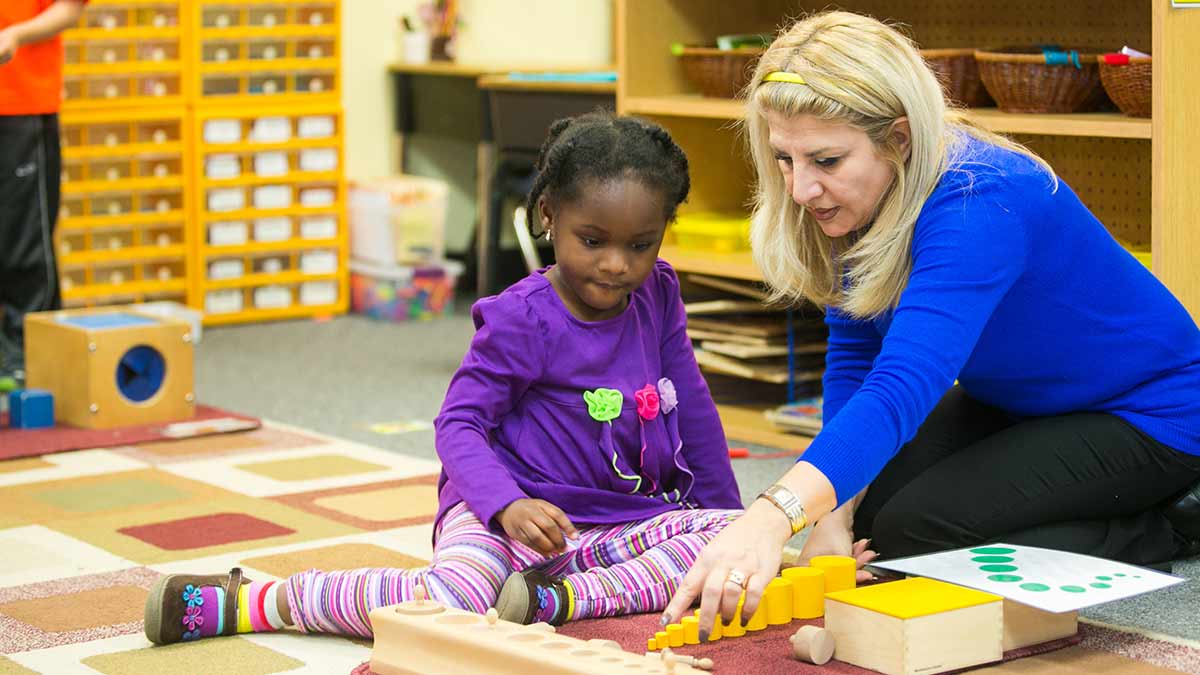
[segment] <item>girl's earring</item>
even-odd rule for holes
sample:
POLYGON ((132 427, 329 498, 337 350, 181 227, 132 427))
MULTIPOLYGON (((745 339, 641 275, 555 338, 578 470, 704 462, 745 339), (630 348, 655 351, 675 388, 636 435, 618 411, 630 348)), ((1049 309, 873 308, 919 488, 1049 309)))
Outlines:
POLYGON ((546 233, 547 241, 553 242, 554 236, 553 229, 548 228, 546 229, 546 233))

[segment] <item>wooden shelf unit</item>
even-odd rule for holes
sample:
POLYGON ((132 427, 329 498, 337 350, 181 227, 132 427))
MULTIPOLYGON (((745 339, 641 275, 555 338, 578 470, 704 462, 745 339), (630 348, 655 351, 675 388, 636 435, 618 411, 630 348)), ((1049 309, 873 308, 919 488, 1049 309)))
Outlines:
MULTIPOLYGON (((1200 58, 1200 11, 1173 9, 1166 0, 1091 0, 1063 5, 1024 0, 951 0, 923 5, 899 0, 847 0, 843 8, 902 23, 922 48, 935 48, 1057 43, 1103 51, 1115 50, 1126 44, 1155 54, 1153 119, 1134 119, 1114 113, 1059 115, 1008 114, 993 108, 967 111, 985 128, 1012 135, 1042 155, 1116 236, 1139 248, 1152 249, 1154 273, 1200 321, 1200 226, 1200 192, 1194 188, 1200 179, 1200 118, 1186 102, 1200 98, 1200 80, 1188 71, 1200 58)), ((618 67, 617 112, 647 116, 664 125, 687 152, 692 170, 692 195, 682 210, 744 211, 750 200, 753 177, 739 130, 745 107, 741 101, 703 97, 687 79, 671 48, 672 43, 709 44, 722 34, 776 31, 794 17, 826 7, 821 3, 763 0, 728 3, 717 0, 617 0, 615 23, 618 67)), ((762 280, 748 253, 716 254, 665 246, 661 255, 683 271, 748 280, 762 280)), ((747 410, 727 415, 735 430, 746 426, 747 410)))
MULTIPOLYGON (((1054 5, 1027 0, 948 0, 923 6, 899 0, 850 0, 845 8, 902 23, 923 48, 1059 43, 1097 50, 1113 50, 1127 44, 1154 52, 1154 115, 1152 120, 1129 118, 1113 113, 1062 115, 1016 115, 992 109, 974 109, 968 112, 989 129, 1014 135, 1046 158, 1116 236, 1135 245, 1152 248, 1154 272, 1195 316, 1200 318, 1200 265, 1195 262, 1200 243, 1200 192, 1193 188, 1200 179, 1200 120, 1186 103, 1200 96, 1200 82, 1188 70, 1200 57, 1200 12, 1172 8, 1168 2, 1099 0, 1054 5)), ((668 128, 687 152, 693 169, 693 193, 685 209, 734 211, 746 208, 753 179, 737 128, 744 108, 740 101, 700 97, 669 49, 672 43, 707 44, 720 34, 773 31, 804 12, 819 10, 825 5, 781 0, 748 0, 741 2, 650 0, 618 0, 616 18, 618 68, 617 111, 651 117, 668 128)), ((749 278, 743 261, 669 249, 663 254, 695 271, 749 278)))

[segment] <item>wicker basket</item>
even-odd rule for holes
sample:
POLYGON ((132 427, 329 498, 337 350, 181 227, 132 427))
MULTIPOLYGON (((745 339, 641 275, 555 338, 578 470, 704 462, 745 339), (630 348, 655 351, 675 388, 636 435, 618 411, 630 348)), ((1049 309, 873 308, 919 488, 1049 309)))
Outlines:
POLYGON ((745 87, 752 75, 755 61, 760 57, 764 50, 755 48, 746 48, 729 50, 701 47, 684 47, 677 52, 686 75, 700 90, 701 94, 708 97, 733 98, 745 87))
POLYGON ((960 49, 923 49, 920 53, 941 83, 949 99, 966 107, 982 107, 991 106, 995 103, 984 86, 980 76, 974 49, 964 48, 960 49))
POLYGON ((1002 111, 1017 113, 1069 113, 1096 110, 1107 102, 1100 80, 1096 54, 1089 54, 1073 50, 1055 51, 1058 55, 1065 56, 1069 63, 1049 64, 1041 48, 1016 48, 977 50, 975 54, 982 80, 1002 111))
POLYGON ((1152 57, 1132 57, 1121 54, 1107 54, 1098 56, 1099 70, 1104 89, 1124 115, 1147 118, 1151 117, 1152 103, 1152 57))

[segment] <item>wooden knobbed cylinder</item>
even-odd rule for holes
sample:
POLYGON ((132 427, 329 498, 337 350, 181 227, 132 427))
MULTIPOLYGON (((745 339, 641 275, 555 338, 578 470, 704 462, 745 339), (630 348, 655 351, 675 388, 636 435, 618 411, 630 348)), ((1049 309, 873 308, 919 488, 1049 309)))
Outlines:
POLYGON ((807 625, 800 628, 790 639, 795 657, 800 660, 817 665, 824 665, 832 658, 835 647, 833 636, 826 630, 816 626, 807 625))

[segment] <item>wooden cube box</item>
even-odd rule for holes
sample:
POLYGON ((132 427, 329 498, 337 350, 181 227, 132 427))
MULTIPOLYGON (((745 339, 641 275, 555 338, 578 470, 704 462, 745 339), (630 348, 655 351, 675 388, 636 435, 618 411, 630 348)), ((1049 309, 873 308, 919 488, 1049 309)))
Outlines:
POLYGON ((836 646, 834 656, 838 660, 891 675, 930 675, 1000 660, 1002 656, 1003 622, 1002 597, 926 578, 912 578, 826 594, 825 628, 833 634, 836 646))
POLYGON ((26 365, 27 386, 49 390, 55 398, 57 420, 78 427, 101 429, 190 419, 194 412, 193 376, 194 362, 191 329, 188 323, 175 319, 145 314, 126 308, 92 308, 27 314, 25 322, 26 365))

